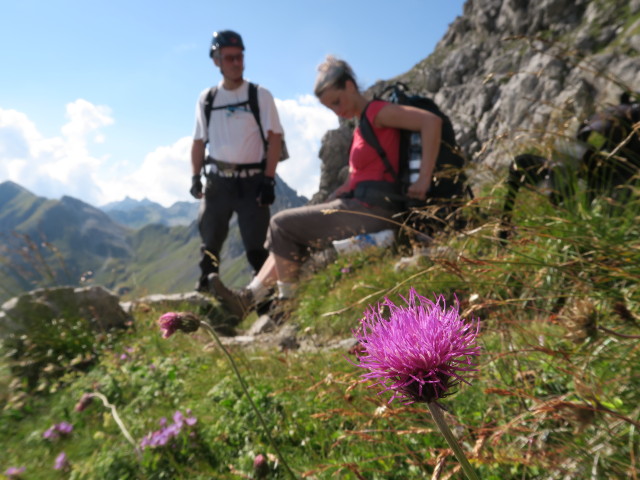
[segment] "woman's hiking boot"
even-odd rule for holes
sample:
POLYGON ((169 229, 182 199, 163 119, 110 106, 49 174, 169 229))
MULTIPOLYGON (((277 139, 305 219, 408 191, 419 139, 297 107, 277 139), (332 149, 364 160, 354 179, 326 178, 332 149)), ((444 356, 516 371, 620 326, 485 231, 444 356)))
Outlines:
POLYGON ((209 291, 214 295, 227 310, 238 318, 239 322, 243 320, 251 311, 255 309, 255 302, 251 291, 247 289, 233 290, 225 286, 216 272, 208 276, 209 291))

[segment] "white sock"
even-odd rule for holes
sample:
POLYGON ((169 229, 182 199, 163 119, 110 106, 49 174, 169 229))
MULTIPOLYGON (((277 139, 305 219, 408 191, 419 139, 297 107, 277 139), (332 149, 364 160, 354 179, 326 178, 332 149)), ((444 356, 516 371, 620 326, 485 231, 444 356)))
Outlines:
POLYGON ((247 287, 247 289, 251 291, 254 301, 259 302, 263 300, 269 293, 269 289, 255 276, 251 281, 247 287))
POLYGON ((296 284, 289 282, 283 282, 279 280, 277 281, 278 293, 278 298, 283 299, 291 298, 294 296, 296 288, 296 284))

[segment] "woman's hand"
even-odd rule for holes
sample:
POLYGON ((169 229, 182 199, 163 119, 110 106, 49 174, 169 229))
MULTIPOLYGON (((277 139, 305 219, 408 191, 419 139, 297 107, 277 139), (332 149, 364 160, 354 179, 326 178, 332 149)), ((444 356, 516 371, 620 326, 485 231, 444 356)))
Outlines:
POLYGON ((418 180, 410 185, 407 191, 407 197, 423 201, 425 200, 431 184, 431 177, 424 177, 420 176, 418 180))
POLYGON ((347 193, 350 192, 350 187, 349 189, 350 182, 348 177, 347 180, 333 192, 329 195, 327 200, 332 200, 338 198, 347 193))

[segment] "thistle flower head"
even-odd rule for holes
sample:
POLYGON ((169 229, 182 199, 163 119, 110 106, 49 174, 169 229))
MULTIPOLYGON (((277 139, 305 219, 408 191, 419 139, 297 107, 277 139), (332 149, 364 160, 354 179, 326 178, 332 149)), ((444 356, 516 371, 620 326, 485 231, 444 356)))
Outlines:
POLYGON ((267 478, 269 473, 270 469, 267 457, 262 454, 258 454, 254 459, 253 467, 254 473, 254 477, 257 479, 262 479, 267 478))
POLYGON ((375 307, 370 306, 361 322, 360 330, 353 332, 363 348, 356 365, 367 370, 362 376, 383 387, 383 391, 393 390, 390 402, 395 398, 406 399, 407 403, 435 401, 447 395, 450 388, 461 382, 470 383, 462 377, 466 372, 475 371, 473 357, 479 354, 479 347, 475 344, 479 326, 477 322, 466 322, 460 318, 458 304, 447 308, 444 298, 440 295, 434 302, 416 293, 415 289, 411 288, 408 300, 403 298, 408 306, 397 306, 388 299, 375 307), (389 313, 388 318, 383 317, 385 306, 389 313))
POLYGON ((180 330, 186 333, 191 333, 197 331, 200 325, 200 322, 194 314, 187 312, 170 312, 162 315, 158 320, 158 324, 163 332, 163 338, 168 338, 177 331, 180 330))
POLYGON ((84 411, 93 401, 93 397, 94 396, 89 393, 84 393, 77 403, 76 404, 74 408, 75 411, 80 412, 84 411))

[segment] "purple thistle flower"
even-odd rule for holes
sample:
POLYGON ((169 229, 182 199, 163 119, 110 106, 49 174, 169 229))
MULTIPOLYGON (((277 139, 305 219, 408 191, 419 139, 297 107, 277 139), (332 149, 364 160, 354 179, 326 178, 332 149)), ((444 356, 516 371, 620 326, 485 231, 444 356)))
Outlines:
POLYGON ((69 468, 69 462, 67 456, 65 452, 61 452, 56 458, 54 463, 54 467, 52 467, 56 470, 65 470, 69 468))
POLYGON ((407 403, 435 401, 446 396, 449 389, 461 382, 469 383, 460 375, 474 370, 473 356, 479 355, 480 348, 475 344, 479 326, 477 322, 466 323, 459 317, 459 304, 447 309, 444 298, 440 296, 433 302, 418 294, 411 288, 408 301, 403 297, 408 306, 397 306, 387 298, 377 308, 371 307, 366 311, 360 327, 354 334, 364 350, 359 354, 357 366, 369 370, 362 376, 385 388, 383 392, 393 390, 390 402, 396 398, 407 399, 407 403), (384 306, 389 309, 389 319, 383 317, 384 306))
POLYGON ((5 471, 4 475, 10 479, 16 479, 20 478, 20 475, 26 471, 26 467, 22 466, 23 467, 10 467, 5 471))
POLYGON ((158 324, 163 332, 163 338, 168 338, 177 331, 180 330, 186 333, 194 332, 198 330, 200 325, 200 322, 194 314, 187 312, 170 312, 162 315, 158 320, 158 324))

